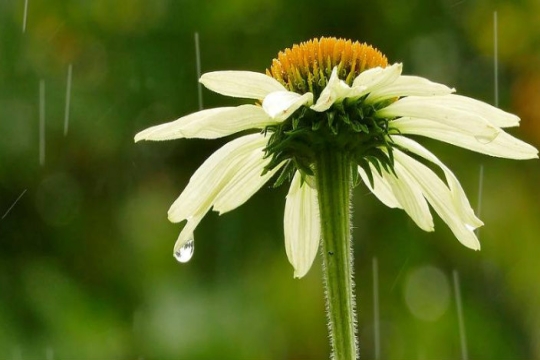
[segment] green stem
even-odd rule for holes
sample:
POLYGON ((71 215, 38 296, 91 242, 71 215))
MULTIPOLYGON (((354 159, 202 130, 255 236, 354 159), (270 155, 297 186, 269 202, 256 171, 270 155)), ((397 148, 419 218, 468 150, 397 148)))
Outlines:
POLYGON ((345 154, 328 149, 319 153, 316 160, 316 176, 321 222, 323 268, 330 336, 333 358, 337 360, 352 360, 357 359, 356 329, 356 321, 353 278, 353 267, 351 245, 350 209, 351 178, 350 161, 345 154))

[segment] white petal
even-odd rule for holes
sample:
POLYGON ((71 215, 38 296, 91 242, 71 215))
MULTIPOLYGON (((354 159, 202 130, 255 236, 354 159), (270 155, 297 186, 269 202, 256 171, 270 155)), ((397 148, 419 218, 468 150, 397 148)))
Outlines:
POLYGON ((306 183, 302 183, 300 174, 296 172, 290 187, 286 200, 284 219, 285 247, 287 256, 294 269, 294 278, 302 278, 309 270, 313 262, 318 250, 320 238, 320 219, 318 205, 317 192, 306 183))
POLYGON ((432 82, 422 77, 401 75, 392 83, 386 86, 373 90, 366 99, 366 103, 372 103, 396 97, 411 96, 427 96, 444 95, 452 93, 454 90, 444 85, 432 82))
POLYGON ((366 173, 362 167, 358 167, 358 172, 362 179, 365 184, 376 197, 384 204, 388 207, 392 208, 396 208, 403 209, 399 202, 396 198, 389 183, 385 178, 381 177, 373 165, 370 164, 371 172, 373 177, 374 187, 372 187, 368 177, 366 173))
POLYGON ((208 211, 215 201, 216 198, 238 171, 240 171, 246 163, 253 151, 258 150, 262 151, 266 144, 267 140, 263 135, 257 133, 241 137, 226 144, 210 156, 193 175, 188 184, 177 200, 173 204, 169 210, 168 214, 170 222, 178 222, 208 211))
POLYGON ((456 237, 463 245, 476 250, 480 250, 480 245, 474 231, 475 227, 463 220, 469 216, 464 209, 456 207, 451 195, 450 191, 438 176, 430 169, 416 160, 406 155, 398 149, 394 149, 394 153, 395 161, 401 164, 405 170, 414 178, 421 188, 424 195, 434 209, 450 228, 456 237))
POLYGON ((262 129, 268 125, 276 124, 277 122, 271 119, 267 114, 260 106, 250 105, 242 105, 223 112, 221 112, 201 119, 197 121, 193 121, 183 127, 181 131, 186 138, 191 138, 214 139, 233 134, 237 132, 249 129, 262 129))
POLYGON ((288 91, 278 91, 271 93, 265 97, 262 106, 265 112, 273 119, 281 121, 286 119, 300 107, 303 105, 310 105, 313 101, 313 93, 308 93, 301 95, 297 93, 288 91))
POLYGON ((200 81, 204 86, 213 91, 227 96, 263 100, 270 92, 281 91, 286 91, 285 87, 272 77, 261 73, 246 71, 217 71, 203 74, 200 81))
POLYGON ((452 108, 476 114, 482 117, 492 124, 501 128, 518 126, 520 121, 519 117, 513 114, 509 113, 483 102, 467 97, 454 94, 449 95, 432 97, 428 101, 445 107, 452 108))
POLYGON ((340 80, 337 74, 337 67, 334 67, 330 78, 326 86, 321 93, 315 104, 311 106, 311 109, 318 112, 322 112, 327 110, 335 103, 341 101, 349 95, 351 89, 344 81, 340 80))
POLYGON ((434 226, 432 217, 427 203, 422 193, 421 189, 410 175, 402 169, 401 164, 396 164, 394 169, 399 177, 396 178, 394 174, 383 171, 383 177, 379 174, 371 163, 370 166, 374 179, 375 190, 371 187, 367 175, 361 167, 358 167, 359 173, 363 180, 371 191, 376 195, 378 199, 390 208, 397 208, 404 209, 406 212, 420 228, 426 231, 433 231, 434 226))
POLYGON ((361 87, 366 88, 362 92, 355 94, 355 97, 360 97, 364 95, 393 83, 400 75, 402 71, 402 64, 398 63, 392 65, 385 68, 378 67, 366 70, 358 75, 353 82, 352 88, 361 87))
POLYGON ((460 130, 438 122, 429 120, 410 118, 401 118, 391 122, 391 126, 397 129, 403 134, 410 134, 424 136, 448 143, 474 151, 492 156, 513 159, 529 159, 538 158, 538 150, 532 146, 516 138, 501 130, 498 136, 492 141, 488 143, 481 142, 473 136, 460 130))
POLYGON ((463 209, 467 215, 464 219, 467 223, 477 227, 483 225, 483 222, 477 218, 459 181, 450 169, 443 163, 432 153, 416 142, 415 141, 399 135, 395 135, 391 137, 395 143, 424 158, 436 164, 444 171, 447 183, 448 183, 454 201, 457 207, 463 209))
POLYGON ((174 121, 154 126, 146 129, 135 135, 135 142, 143 140, 168 140, 185 138, 183 131, 183 129, 193 123, 202 122, 206 121, 207 118, 213 117, 217 117, 234 109, 233 107, 220 107, 222 108, 207 109, 182 117, 174 121))
POLYGON ((397 175, 397 179, 394 174, 384 171, 383 175, 390 185, 394 195, 405 211, 419 227, 425 231, 433 231, 434 227, 433 220, 426 200, 423 195, 422 189, 417 183, 403 167, 400 163, 395 163, 394 171, 395 169, 397 175))
POLYGON ((480 141, 485 143, 494 140, 501 130, 487 121, 482 117, 473 113, 461 110, 450 108, 440 104, 435 101, 431 101, 432 97, 427 98, 423 97, 410 96, 401 99, 378 111, 376 116, 387 117, 409 117, 436 121, 455 128, 475 136, 480 141))
POLYGON ((216 198, 214 203, 213 210, 219 212, 220 215, 229 211, 233 210, 246 202, 254 194, 280 169, 286 164, 283 162, 270 171, 261 176, 264 168, 268 163, 270 159, 263 159, 264 152, 255 150, 252 154, 246 161, 243 166, 233 177, 216 198))

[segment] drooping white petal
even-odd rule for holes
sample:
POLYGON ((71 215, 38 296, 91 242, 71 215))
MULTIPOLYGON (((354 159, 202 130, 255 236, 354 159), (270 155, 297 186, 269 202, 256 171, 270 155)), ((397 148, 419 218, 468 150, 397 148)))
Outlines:
POLYGON ((395 117, 407 117, 431 120, 456 128, 473 135, 480 141, 486 143, 492 141, 497 137, 501 130, 497 127, 491 124, 481 116, 470 112, 446 107, 435 102, 431 102, 429 96, 428 98, 413 96, 409 96, 401 99, 378 111, 377 116, 392 118, 395 117))
POLYGON ((397 63, 384 68, 378 67, 369 69, 361 73, 354 79, 352 87, 354 89, 358 87, 362 87, 365 89, 360 92, 356 92, 354 97, 360 97, 378 89, 383 88, 397 80, 402 71, 402 64, 397 63))
POLYGON ((202 211, 202 212, 188 219, 184 227, 180 233, 174 245, 173 254, 177 254, 184 245, 190 240, 194 240, 194 232, 196 228, 208 210, 207 208, 206 211, 202 211))
POLYGON ((399 77, 392 83, 386 86, 373 89, 365 100, 367 104, 373 103, 396 97, 411 96, 427 96, 444 95, 449 94, 456 91, 444 85, 432 82, 422 77, 403 75, 399 77))
POLYGON ((311 106, 311 109, 318 112, 322 112, 327 110, 335 103, 341 101, 349 95, 351 88, 343 81, 339 79, 337 72, 337 67, 334 67, 330 78, 326 86, 321 93, 315 104, 311 106))
POLYGON ((182 117, 174 121, 154 126, 146 129, 135 135, 135 142, 143 140, 155 140, 155 141, 185 138, 183 131, 183 129, 193 123, 201 122, 205 122, 207 118, 219 117, 221 115, 231 111, 235 107, 221 107, 219 108, 207 109, 182 117))
POLYGON ((443 170, 452 195, 452 197, 457 207, 463 209, 467 216, 463 219, 468 223, 476 227, 483 225, 483 222, 477 218, 459 181, 450 169, 443 163, 432 153, 415 141, 403 136, 395 135, 391 137, 395 144, 399 145, 420 156, 432 162, 437 165, 443 170))
POLYGON ((374 195, 385 205, 390 208, 397 208, 402 209, 402 206, 396 198, 388 181, 379 174, 373 165, 370 164, 371 171, 373 178, 374 186, 372 187, 368 177, 364 169, 359 166, 358 169, 359 174, 365 184, 374 195))
POLYGON ((276 121, 281 121, 286 119, 300 107, 303 105, 310 105, 313 101, 313 94, 308 92, 302 95, 294 92, 286 91, 277 91, 269 94, 264 99, 262 107, 267 114, 276 121))
POLYGON ((237 172, 243 168, 253 151, 262 150, 266 144, 267 140, 263 135, 258 133, 241 137, 226 144, 210 156, 197 170, 191 178, 188 184, 177 200, 173 203, 168 213, 170 222, 179 222, 194 216, 202 212, 206 213, 210 209, 219 193, 224 189, 237 172))
POLYGON ((481 101, 467 97, 455 94, 452 94, 444 96, 435 96, 428 99, 432 103, 449 108, 452 108, 476 114, 482 117, 492 124, 501 128, 518 126, 520 121, 519 117, 513 114, 507 112, 481 101))
POLYGON ((383 177, 387 180, 391 187, 393 193, 405 211, 418 226, 425 231, 433 231, 434 227, 433 220, 426 200, 423 195, 422 189, 418 184, 403 167, 400 163, 395 163, 394 169, 397 175, 397 179, 394 174, 383 171, 383 177))
POLYGON ((264 168, 268 163, 270 159, 263 159, 264 152, 262 151, 253 151, 252 155, 246 161, 243 166, 233 177, 229 182, 222 190, 216 198, 213 206, 213 210, 219 212, 220 215, 227 212, 235 209, 243 204, 265 184, 278 170, 282 168, 285 162, 283 162, 270 171, 261 176, 264 168))
POLYGON ((227 96, 263 100, 269 93, 277 91, 286 91, 285 87, 272 77, 261 73, 248 71, 217 71, 203 74, 199 80, 204 86, 213 91, 227 96))
POLYGON ((403 166, 404 171, 408 172, 416 181, 421 188, 424 195, 433 208, 446 223, 459 241, 464 245, 472 249, 479 250, 480 246, 479 242, 474 232, 475 226, 464 221, 468 216, 466 210, 457 207, 448 188, 434 172, 424 165, 395 148, 394 153, 395 161, 403 166))
POLYGON ((169 210, 169 220, 176 222, 188 219, 177 240, 174 249, 175 254, 188 241, 193 238, 193 233, 200 222, 212 206, 222 213, 240 206, 252 196, 281 166, 264 176, 260 175, 267 160, 263 160, 263 148, 267 140, 259 134, 253 134, 231 141, 213 154, 196 172, 192 177, 188 185, 169 210))
POLYGON ((532 146, 516 138, 501 130, 498 135, 493 141, 486 143, 480 141, 469 133, 436 121, 413 118, 401 118, 391 122, 391 126, 397 129, 403 134, 419 135, 431 138, 474 151, 496 157, 515 159, 531 159, 538 158, 538 150, 532 146))
POLYGON ((309 270, 317 253, 320 239, 320 218, 318 204, 317 191, 301 181, 301 175, 297 171, 291 183, 286 200, 284 219, 285 247, 287 256, 294 269, 294 278, 302 278, 309 270))
POLYGON ((403 170, 401 165, 396 163, 394 169, 398 177, 383 170, 382 177, 376 170, 374 166, 370 164, 371 171, 374 179, 374 188, 372 188, 366 173, 361 167, 358 167, 359 174, 364 182, 368 187, 377 197, 382 202, 388 207, 404 209, 407 213, 420 228, 426 231, 433 231, 434 227, 432 217, 427 203, 418 184, 415 181, 407 172, 403 170))
POLYGON ((259 106, 252 105, 248 104, 239 106, 231 109, 230 110, 206 117, 197 121, 193 121, 186 125, 181 130, 185 137, 188 138, 214 139, 233 134, 237 132, 249 129, 261 129, 268 125, 276 124, 277 122, 269 117, 265 111, 259 106))

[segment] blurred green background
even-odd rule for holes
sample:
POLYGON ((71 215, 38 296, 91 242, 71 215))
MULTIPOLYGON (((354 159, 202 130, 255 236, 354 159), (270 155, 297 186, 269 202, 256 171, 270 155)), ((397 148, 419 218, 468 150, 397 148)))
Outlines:
MULTIPOLYGON (((264 189, 242 207, 221 217, 210 213, 196 231, 196 251, 189 264, 176 263, 171 250, 182 225, 168 223, 166 212, 198 166, 227 139, 213 141, 193 140, 133 144, 133 134, 148 127, 198 110, 194 33, 199 33, 202 71, 237 69, 265 71, 279 50, 313 37, 334 36, 369 42, 386 54, 391 62, 404 62, 404 73, 424 76, 457 88, 459 93, 494 104, 494 11, 498 13, 499 106, 522 117, 522 126, 511 133, 540 147, 540 5, 537 0, 504 1, 428 0, 395 1, 219 0, 28 1, 26 27, 23 33, 24 0, 0 1, 0 282, 0 359, 327 359, 329 353, 319 257, 305 279, 295 280, 284 253, 282 225, 286 188, 264 189), (40 82, 43 86, 45 123, 45 159, 40 165, 40 82), (72 67, 68 132, 64 134, 68 68, 72 67)), ((435 233, 423 233, 402 211, 386 209, 364 186, 354 190, 354 241, 361 354, 364 359, 374 359, 373 258, 378 259, 381 359, 458 359, 462 357, 453 272, 459 273, 468 356, 472 359, 540 359, 540 295, 538 255, 540 251, 539 162, 494 159, 433 142, 421 140, 455 171, 475 207, 481 197, 481 217, 487 225, 479 231, 483 250, 477 253, 463 247, 437 217, 435 233), (482 193, 479 197, 480 165, 483 169, 482 193)), ((229 106, 242 102, 203 90, 204 107, 229 106)))

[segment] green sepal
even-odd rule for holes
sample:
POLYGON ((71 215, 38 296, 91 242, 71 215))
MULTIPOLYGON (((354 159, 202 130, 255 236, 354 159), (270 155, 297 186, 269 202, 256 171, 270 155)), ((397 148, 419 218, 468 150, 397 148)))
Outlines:
POLYGON ((321 120, 317 120, 312 123, 312 131, 318 131, 321 127, 323 122, 321 120))
POLYGON ((365 117, 365 113, 363 108, 361 107, 357 107, 355 109, 356 111, 356 115, 361 119, 363 119, 365 117))
POLYGON ((339 119, 345 123, 345 124, 350 125, 351 125, 351 120, 347 113, 344 113, 339 115, 339 119))
POLYGON ((371 169, 368 162, 364 159, 360 159, 358 162, 358 166, 362 167, 362 168, 365 172, 368 178, 371 188, 374 188, 374 178, 371 169))
POLYGON ((297 169, 298 170, 303 174, 311 176, 315 175, 310 165, 298 160, 299 159, 294 159, 294 163, 297 169))
POLYGON ((300 117, 294 117, 292 120, 292 126, 293 130, 297 129, 300 122, 300 117))
POLYGON ((274 183, 272 188, 276 188, 282 185, 285 181, 289 181, 291 180, 295 170, 294 165, 292 161, 288 161, 286 165, 282 168, 278 177, 274 183))
POLYGON ((366 125, 355 121, 351 123, 351 127, 354 131, 359 133, 362 132, 369 134, 369 129, 366 125))
POLYGON ((299 171, 304 176, 312 176, 314 161, 319 151, 330 148, 343 153, 351 162, 352 180, 355 187, 360 181, 357 169, 353 171, 354 166, 360 166, 365 170, 373 186, 373 168, 382 176, 383 172, 395 174, 393 149, 395 145, 389 135, 400 133, 390 127, 389 119, 377 117, 378 104, 372 105, 364 105, 365 96, 359 99, 345 101, 333 104, 331 108, 323 112, 317 112, 304 105, 286 120, 278 124, 266 126, 263 133, 269 137, 264 157, 271 159, 265 168, 264 174, 287 161, 273 186, 278 186, 291 179, 295 171, 299 171))
POLYGON ((328 126, 331 128, 333 126, 335 117, 335 112, 331 111, 327 112, 326 113, 328 126))

